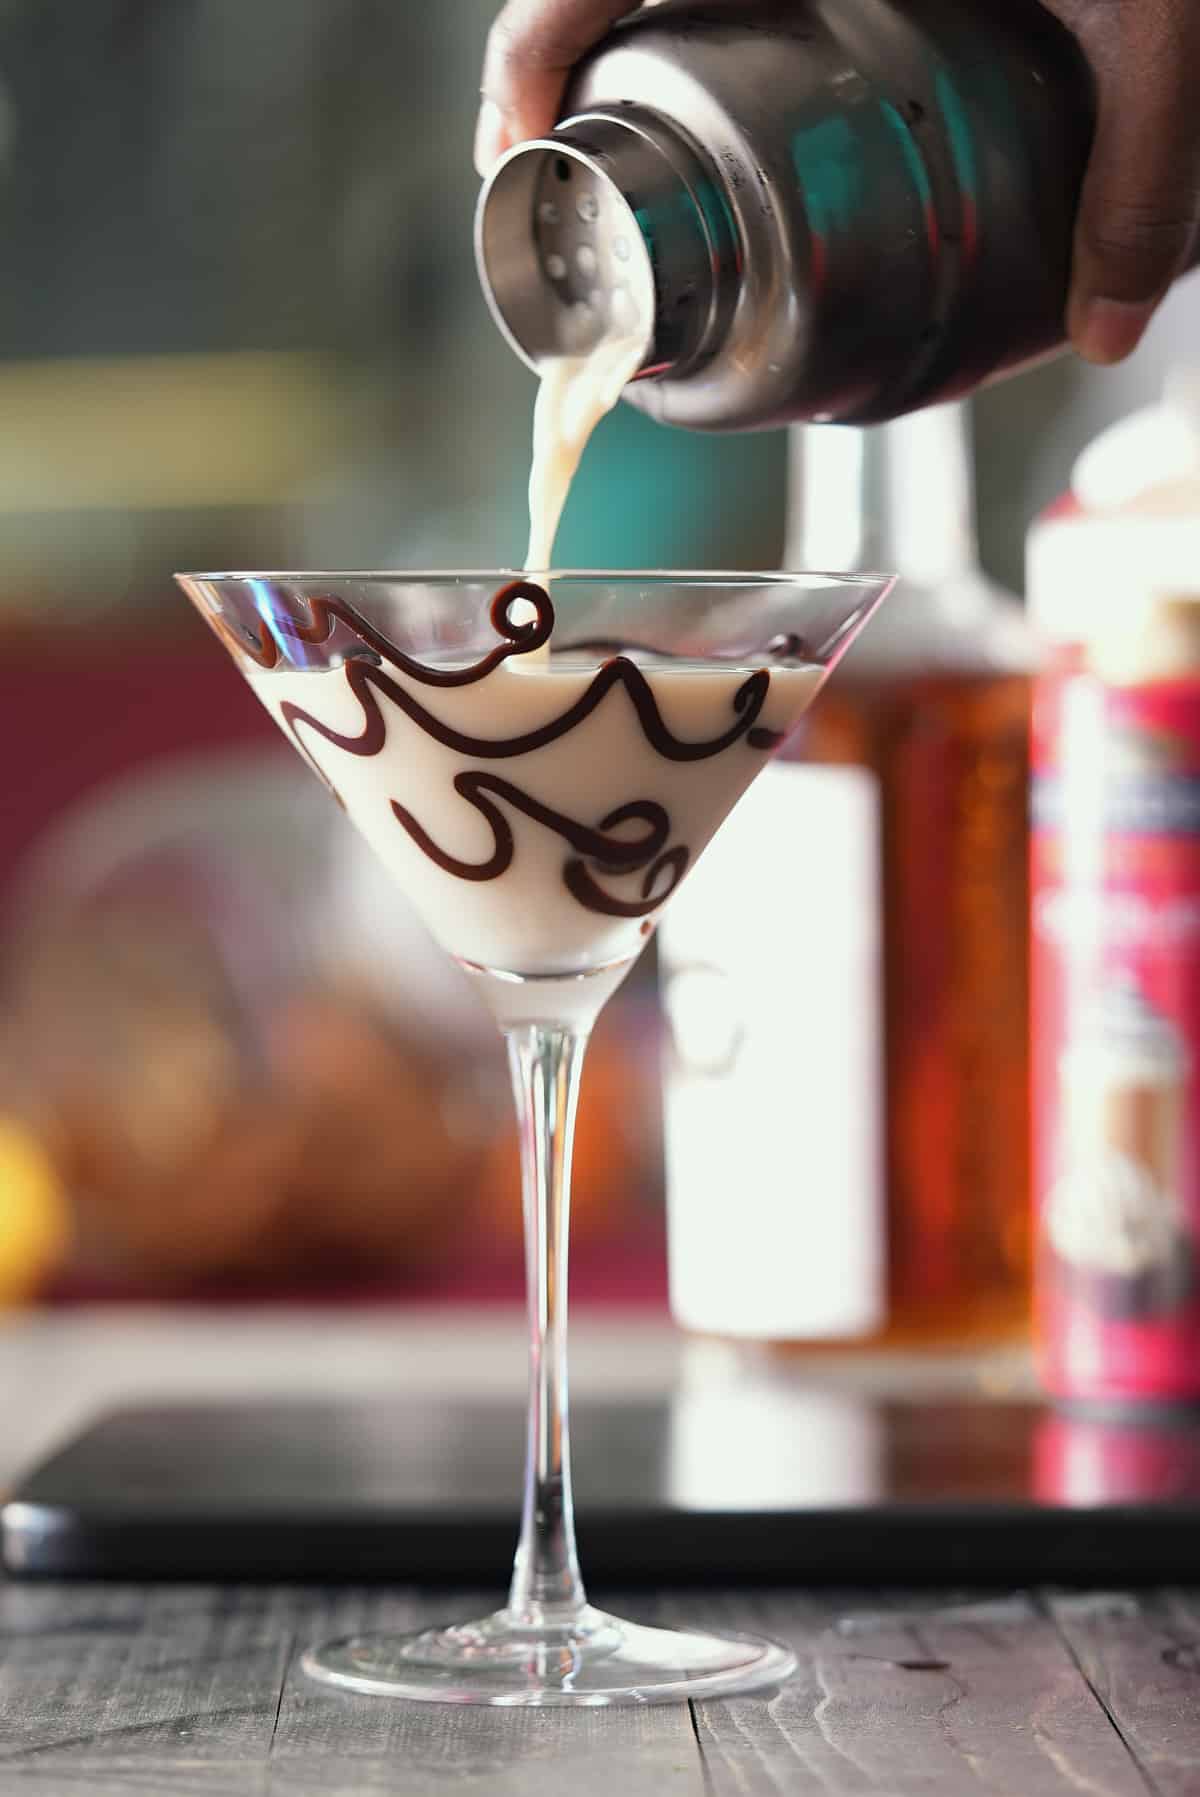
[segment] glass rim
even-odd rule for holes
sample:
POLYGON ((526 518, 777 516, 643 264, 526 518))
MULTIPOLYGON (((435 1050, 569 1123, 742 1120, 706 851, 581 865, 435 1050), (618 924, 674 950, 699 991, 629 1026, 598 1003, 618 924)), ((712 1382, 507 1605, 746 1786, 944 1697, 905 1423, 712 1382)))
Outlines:
POLYGON ((470 582, 488 583, 516 580, 606 584, 636 582, 664 585, 784 585, 817 580, 831 584, 856 587, 890 583, 896 576, 873 570, 855 571, 816 569, 775 570, 653 569, 585 569, 557 568, 535 571, 509 568, 416 570, 342 569, 176 571, 172 578, 194 582, 255 582, 367 581, 378 583, 435 585, 470 582))

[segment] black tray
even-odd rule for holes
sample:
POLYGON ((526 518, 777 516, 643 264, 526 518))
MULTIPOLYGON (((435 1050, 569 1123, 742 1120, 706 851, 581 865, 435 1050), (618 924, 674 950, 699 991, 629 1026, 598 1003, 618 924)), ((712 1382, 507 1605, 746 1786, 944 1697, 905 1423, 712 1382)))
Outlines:
MULTIPOLYGON (((1056 1416, 1029 1404, 869 1402, 793 1392, 747 1410, 738 1402, 580 1405, 573 1420, 580 1538, 585 1571, 593 1582, 633 1586, 806 1583, 1127 1583, 1200 1579, 1200 1425, 1190 1419, 1136 1425, 1056 1416)), ((155 1579, 401 1581, 428 1585, 502 1583, 515 1541, 523 1421, 516 1408, 487 1404, 265 1402, 135 1408, 104 1417, 25 1477, 0 1511, 3 1562, 11 1575, 155 1579)))

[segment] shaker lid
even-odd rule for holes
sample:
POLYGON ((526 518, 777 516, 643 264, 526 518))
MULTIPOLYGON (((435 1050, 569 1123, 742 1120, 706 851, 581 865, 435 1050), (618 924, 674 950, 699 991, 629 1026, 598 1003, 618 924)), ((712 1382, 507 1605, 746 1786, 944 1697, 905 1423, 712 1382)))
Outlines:
POLYGON ((1200 368, 1180 370, 1168 380, 1162 401, 1118 422, 1093 441, 1075 462, 1070 494, 1037 520, 1029 536, 1027 564, 1030 615, 1044 636, 1057 642, 1085 642, 1122 623, 1127 641, 1139 618, 1159 601, 1200 604, 1200 368))

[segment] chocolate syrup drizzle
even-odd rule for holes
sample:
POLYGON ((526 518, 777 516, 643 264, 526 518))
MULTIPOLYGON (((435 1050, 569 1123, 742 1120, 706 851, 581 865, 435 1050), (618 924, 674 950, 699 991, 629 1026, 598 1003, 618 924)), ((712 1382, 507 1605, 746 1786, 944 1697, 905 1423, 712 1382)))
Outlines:
MULTIPOLYGON (((627 654, 615 652, 600 666, 582 695, 556 718, 524 734, 496 739, 471 736, 439 720, 387 671, 385 663, 419 685, 438 688, 464 687, 484 679, 509 656, 529 653, 548 644, 555 620, 549 594, 531 582, 517 579, 496 592, 489 615, 500 642, 479 661, 462 668, 439 669, 405 656, 343 600, 320 598, 311 601, 311 622, 277 618, 271 630, 264 621, 249 640, 222 618, 210 620, 227 644, 267 672, 282 660, 279 636, 310 648, 328 643, 340 623, 369 653, 347 655, 341 670, 363 713, 363 726, 358 735, 341 733, 288 699, 279 711, 299 750, 343 802, 300 734, 303 727, 348 754, 368 758, 382 751, 388 728, 376 694, 381 693, 434 740, 470 758, 498 762, 530 753, 568 734, 594 712, 614 686, 623 686, 650 745, 668 761, 689 762, 713 758, 743 738, 751 749, 768 753, 782 741, 782 734, 756 725, 769 691, 770 673, 764 668, 751 673, 733 695, 734 721, 724 733, 706 741, 685 741, 666 726, 646 676, 627 654), (522 600, 534 609, 532 620, 514 623, 513 608, 522 600)), ((518 811, 560 836, 572 852, 561 870, 565 887, 583 908, 614 917, 641 918, 656 910, 680 883, 691 856, 685 844, 669 845, 672 821, 658 802, 639 798, 616 808, 592 827, 556 811, 496 773, 471 768, 454 777, 454 790, 484 818, 493 835, 493 852, 481 862, 460 861, 440 847, 411 813, 393 799, 392 813, 417 846, 445 872, 464 881, 496 880, 510 868, 515 854, 515 834, 502 806, 518 811), (594 876, 642 872, 641 898, 624 900, 605 890, 594 876), (642 826, 633 837, 613 834, 631 823, 642 826)), ((578 643, 567 646, 576 650, 629 646, 578 643)))

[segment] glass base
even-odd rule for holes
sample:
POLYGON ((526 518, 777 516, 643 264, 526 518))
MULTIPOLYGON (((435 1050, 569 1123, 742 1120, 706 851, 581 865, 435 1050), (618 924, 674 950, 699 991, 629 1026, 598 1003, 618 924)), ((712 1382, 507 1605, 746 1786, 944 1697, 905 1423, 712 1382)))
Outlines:
POLYGON ((476 1622, 407 1635, 366 1635, 343 1638, 309 1649, 301 1662, 309 1677, 345 1690, 411 1700, 500 1706, 641 1705, 745 1694, 778 1683, 795 1671, 796 1658, 789 1648, 760 1637, 658 1628, 626 1622, 589 1607, 569 1624, 558 1627, 520 1627, 505 1610, 476 1622))

